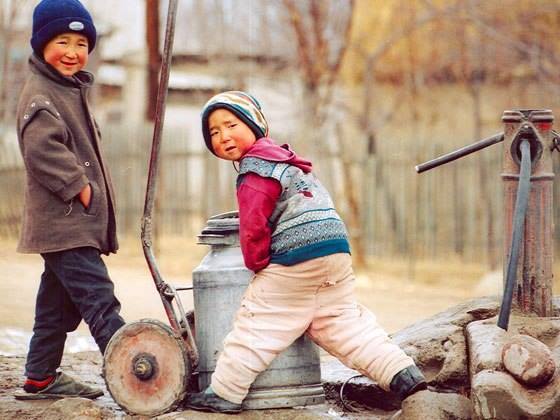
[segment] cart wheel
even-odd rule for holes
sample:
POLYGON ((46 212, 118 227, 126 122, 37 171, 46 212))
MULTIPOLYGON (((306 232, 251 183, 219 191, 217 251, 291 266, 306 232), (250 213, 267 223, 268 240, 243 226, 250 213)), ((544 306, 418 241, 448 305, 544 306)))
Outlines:
POLYGON ((170 327, 159 321, 150 319, 142 320, 127 324, 117 331, 111 339, 105 351, 103 371, 107 388, 116 403, 129 413, 150 416, 159 415, 175 408, 184 399, 191 374, 191 367, 186 351, 184 342, 170 327))

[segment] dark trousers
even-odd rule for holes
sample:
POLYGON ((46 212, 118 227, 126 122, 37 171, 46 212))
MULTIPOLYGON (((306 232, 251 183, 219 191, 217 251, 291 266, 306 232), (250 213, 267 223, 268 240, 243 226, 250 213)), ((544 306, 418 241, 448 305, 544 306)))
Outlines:
POLYGON ((84 318, 102 354, 111 337, 125 322, 119 314, 121 305, 114 294, 114 285, 110 279, 105 265, 98 250, 92 247, 83 247, 64 251, 41 254, 45 262, 45 266, 36 300, 35 319, 25 370, 26 376, 39 379, 55 374, 61 362, 67 333, 75 330, 84 318))

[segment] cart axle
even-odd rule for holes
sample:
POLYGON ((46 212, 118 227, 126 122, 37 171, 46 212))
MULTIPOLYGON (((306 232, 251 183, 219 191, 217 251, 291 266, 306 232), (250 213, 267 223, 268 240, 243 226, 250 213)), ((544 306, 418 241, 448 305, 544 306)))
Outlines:
POLYGON ((157 371, 157 362, 156 358, 152 355, 147 353, 141 353, 134 358, 132 362, 132 370, 135 376, 142 380, 147 380, 151 378, 157 371))

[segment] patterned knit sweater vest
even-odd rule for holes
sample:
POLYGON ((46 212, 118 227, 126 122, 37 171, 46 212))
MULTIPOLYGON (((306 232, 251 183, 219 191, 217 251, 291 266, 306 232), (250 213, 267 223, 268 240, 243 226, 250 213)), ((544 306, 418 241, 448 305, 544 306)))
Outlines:
POLYGON ((270 262, 285 265, 292 265, 318 257, 339 253, 350 253, 347 230, 345 226, 335 209, 329 194, 312 172, 306 173, 296 166, 284 163, 269 161, 254 157, 248 157, 241 160, 238 181, 238 186, 243 175, 250 172, 278 180, 283 188, 270 220, 272 228, 271 253, 271 258, 270 262))

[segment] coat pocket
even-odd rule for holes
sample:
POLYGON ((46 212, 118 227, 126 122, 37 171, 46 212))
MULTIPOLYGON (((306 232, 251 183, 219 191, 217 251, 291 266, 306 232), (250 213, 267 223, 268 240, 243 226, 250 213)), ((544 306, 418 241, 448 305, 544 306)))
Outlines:
POLYGON ((99 208, 100 192, 99 188, 96 182, 90 180, 91 193, 91 197, 90 202, 88 207, 84 209, 84 214, 90 216, 97 216, 99 208))

